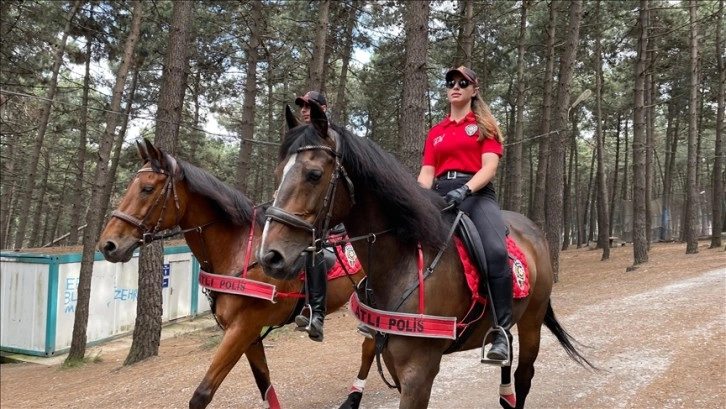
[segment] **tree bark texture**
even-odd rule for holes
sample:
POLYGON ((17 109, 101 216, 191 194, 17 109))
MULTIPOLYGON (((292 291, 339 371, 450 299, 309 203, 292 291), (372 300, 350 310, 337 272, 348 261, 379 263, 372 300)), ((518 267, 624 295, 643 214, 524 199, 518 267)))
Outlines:
POLYGON ((456 67, 463 65, 472 68, 473 62, 474 38, 474 22, 473 18, 474 10, 474 0, 459 0, 459 7, 461 11, 460 26, 458 36, 456 57, 451 67, 456 67))
POLYGON ((550 124, 552 115, 552 92, 554 80, 554 68, 555 54, 554 47, 556 39, 555 36, 555 30, 557 23, 557 2, 551 1, 549 8, 549 17, 546 35, 547 40, 546 45, 546 64, 544 78, 543 100, 542 111, 542 119, 540 131, 542 136, 539 140, 536 180, 530 217, 541 229, 545 230, 545 207, 546 187, 550 142, 555 136, 550 134, 551 128, 550 124))
POLYGON ((318 20, 315 29, 315 35, 312 52, 312 57, 306 92, 310 90, 316 90, 321 92, 325 92, 325 79, 323 75, 324 71, 325 57, 325 51, 327 43, 327 39, 330 7, 331 0, 319 0, 318 20))
POLYGON ((609 260, 610 251, 609 236, 608 194, 605 173, 605 162, 604 158, 605 154, 603 125, 602 98, 603 75, 602 68, 602 49, 601 26, 602 22, 600 12, 600 7, 601 1, 597 0, 595 5, 597 18, 595 43, 596 47, 595 55, 596 61, 596 130, 595 135, 597 147, 596 149, 597 159, 597 188, 598 196, 597 200, 598 216, 598 241, 600 246, 602 246, 602 261, 609 260))
POLYGON ((716 35, 716 53, 718 72, 717 107, 716 124, 715 151, 715 157, 712 176, 713 181, 712 202, 713 216, 710 248, 720 248, 722 244, 721 235, 722 228, 726 222, 724 215, 724 197, 726 197, 726 192, 724 188, 724 177, 723 173, 724 165, 724 155, 726 155, 723 144, 724 116, 724 98, 726 83, 726 70, 724 66, 724 62, 723 51, 725 46, 722 36, 724 5, 724 0, 720 0, 717 20, 716 35))
POLYGON ((427 74, 428 26, 428 19, 430 11, 429 1, 405 2, 404 22, 405 34, 405 61, 402 92, 402 113, 398 132, 400 139, 400 158, 411 174, 415 174, 420 167, 424 141, 426 136, 425 121, 425 116, 427 109, 427 100, 428 78, 427 74))
POLYGON ((698 220, 698 205, 699 199, 697 181, 697 155, 698 112, 697 108, 699 91, 698 70, 698 48, 697 1, 690 0, 689 4, 690 24, 690 87, 689 112, 687 177, 686 178, 686 216, 684 228, 686 246, 686 254, 694 254, 698 252, 698 234, 697 230, 698 220))
POLYGON ((645 231, 646 227, 645 191, 646 187, 645 160, 646 153, 645 116, 645 90, 647 47, 647 35, 649 23, 649 0, 640 0, 638 27, 639 36, 638 40, 637 61, 635 69, 634 118, 632 150, 633 162, 632 181, 633 195, 632 199, 633 207, 633 235, 634 267, 648 261, 648 245, 645 231))
POLYGON ((559 251, 562 240, 563 211, 564 169, 564 153, 567 142, 567 134, 566 129, 568 121, 572 81, 575 59, 578 47, 582 4, 582 0, 574 0, 569 3, 569 18, 566 42, 560 61, 557 100, 558 111, 554 123, 555 132, 551 139, 549 161, 548 165, 546 186, 545 233, 549 243, 555 276, 555 283, 558 279, 559 261, 559 251))
POLYGON ((240 130, 240 149, 236 184, 238 189, 245 193, 248 189, 247 173, 250 171, 250 161, 253 145, 254 134, 257 90, 257 75, 258 56, 257 49, 260 45, 259 30, 262 23, 261 17, 262 7, 262 2, 259 0, 254 0, 249 3, 250 8, 249 29, 249 41, 247 49, 247 61, 245 81, 243 91, 243 109, 240 130))
POLYGON ((107 116, 105 132, 99 142, 98 156, 95 177, 92 182, 91 198, 89 205, 90 210, 87 220, 87 226, 84 231, 82 260, 79 276, 78 293, 71 344, 69 353, 66 360, 71 362, 83 359, 85 354, 91 283, 95 250, 103 216, 100 211, 102 207, 101 202, 107 177, 109 158, 119 114, 123 92, 128 71, 133 62, 135 46, 139 35, 142 10, 142 0, 134 0, 133 7, 131 28, 126 41, 123 55, 112 92, 110 111, 107 116))
MULTIPOLYGON (((178 145, 178 137, 189 71, 189 54, 193 8, 193 1, 178 1, 173 3, 172 17, 167 50, 161 82, 156 120, 155 145, 174 156, 178 145)), ((161 330, 163 269, 163 244, 158 241, 141 248, 138 274, 139 294, 137 305, 137 313, 132 340, 132 347, 123 365, 129 365, 158 354, 161 330)))
POLYGON ((518 41, 517 68, 516 88, 517 92, 516 105, 516 117, 513 134, 508 140, 506 152, 506 166, 507 194, 504 200, 504 208, 516 212, 520 212, 524 209, 522 188, 523 184, 522 170, 523 162, 523 146, 525 95, 525 90, 526 86, 524 73, 525 63, 527 14, 528 1, 526 0, 521 1, 520 22, 518 41))

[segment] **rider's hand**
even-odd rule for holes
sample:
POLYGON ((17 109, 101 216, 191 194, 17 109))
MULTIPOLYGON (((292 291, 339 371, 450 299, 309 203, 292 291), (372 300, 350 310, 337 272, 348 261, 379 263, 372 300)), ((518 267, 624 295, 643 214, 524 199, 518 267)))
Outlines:
POLYGON ((447 193, 445 197, 447 204, 452 204, 458 207, 465 198, 471 195, 471 190, 468 185, 465 184, 460 187, 452 190, 447 193))

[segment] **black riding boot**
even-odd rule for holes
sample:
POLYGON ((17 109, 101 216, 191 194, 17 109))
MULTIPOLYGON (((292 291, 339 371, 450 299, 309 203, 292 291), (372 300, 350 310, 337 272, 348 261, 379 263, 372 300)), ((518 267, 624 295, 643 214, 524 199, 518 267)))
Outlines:
POLYGON ((323 342, 323 327, 326 310, 327 273, 322 255, 318 257, 308 256, 306 268, 306 275, 308 294, 308 299, 310 306, 310 310, 311 319, 304 315, 299 315, 295 318, 295 322, 298 326, 295 330, 302 331, 307 331, 311 340, 318 342, 323 342))
POLYGON ((512 323, 512 309, 513 297, 512 278, 509 274, 504 277, 490 279, 491 293, 493 300, 490 300, 495 309, 498 325, 503 328, 509 340, 509 344, 501 331, 493 332, 492 346, 487 354, 487 359, 501 361, 508 360, 510 352, 507 345, 511 345, 512 337, 510 330, 512 323))

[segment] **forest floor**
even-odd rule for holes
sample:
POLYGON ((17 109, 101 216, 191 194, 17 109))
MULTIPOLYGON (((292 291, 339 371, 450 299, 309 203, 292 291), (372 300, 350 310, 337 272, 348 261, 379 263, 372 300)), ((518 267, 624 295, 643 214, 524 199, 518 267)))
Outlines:
MULTIPOLYGON (((589 371, 572 362, 546 328, 527 405, 531 408, 726 408, 726 253, 722 249, 708 249, 708 241, 699 242, 699 254, 685 255, 685 244, 669 243, 653 244, 648 262, 633 272, 625 272, 633 261, 632 246, 612 248, 610 261, 600 262, 601 250, 573 249, 561 252, 559 282, 554 286, 552 302, 559 321, 583 346, 577 347, 600 371, 589 371)), ((8 363, 0 365, 0 407, 5 408, 184 408, 208 367, 222 333, 208 316, 166 327, 158 356, 129 367, 121 366, 128 352, 130 336, 88 349, 90 363, 73 369, 62 368, 60 357, 33 363, 8 363)), ((267 355, 273 382, 284 408, 336 408, 345 398, 359 363, 359 348, 362 338, 355 331, 355 322, 347 308, 329 315, 326 321, 324 343, 314 343, 288 326, 266 340, 267 355)), ((479 363, 479 349, 445 356, 428 405, 432 408, 498 408, 498 369, 479 363)), ((209 407, 263 408, 246 360, 242 358, 222 384, 209 407)), ((388 389, 373 370, 364 393, 362 408, 398 408, 398 392, 388 389)))

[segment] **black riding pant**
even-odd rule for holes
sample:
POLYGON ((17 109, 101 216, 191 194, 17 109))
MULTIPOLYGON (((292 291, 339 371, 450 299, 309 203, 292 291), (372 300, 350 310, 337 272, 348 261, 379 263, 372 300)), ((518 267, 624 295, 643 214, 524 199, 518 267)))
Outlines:
MULTIPOLYGON (((510 274, 510 269, 506 244, 506 231, 501 212, 492 183, 488 185, 471 195, 461 203, 460 207, 469 217, 476 227, 481 239, 485 253, 489 280, 506 277, 510 274)), ((458 188, 467 182, 471 178, 461 178, 449 179, 441 178, 436 181, 434 189, 443 196, 451 190, 458 188)))

